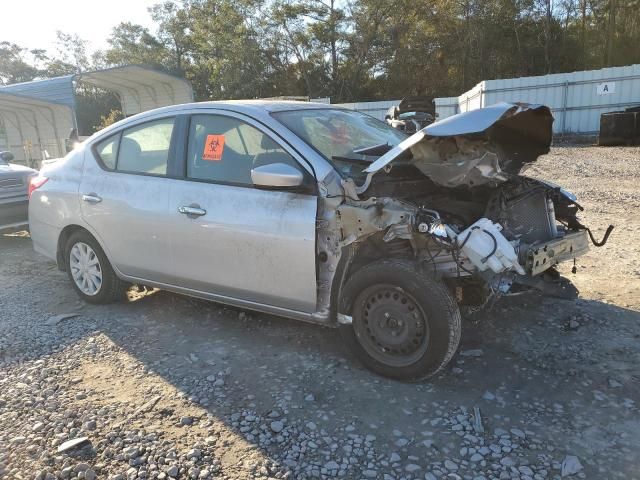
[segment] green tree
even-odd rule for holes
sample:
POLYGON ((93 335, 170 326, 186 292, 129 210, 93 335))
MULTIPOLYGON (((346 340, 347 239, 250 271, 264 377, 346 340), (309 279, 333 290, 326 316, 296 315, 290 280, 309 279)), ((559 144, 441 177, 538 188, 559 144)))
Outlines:
MULTIPOLYGON (((33 65, 29 63, 25 57, 28 52, 27 49, 21 47, 13 43, 4 41, 0 43, 0 84, 4 85, 32 80, 38 76, 39 70, 33 65)), ((42 55, 42 51, 38 51, 38 55, 42 55)))
POLYGON ((110 47, 105 51, 103 56, 106 64, 113 66, 118 66, 130 64, 142 64, 162 68, 167 53, 164 47, 160 41, 150 33, 148 29, 139 25, 128 22, 122 22, 114 28, 108 42, 110 47))

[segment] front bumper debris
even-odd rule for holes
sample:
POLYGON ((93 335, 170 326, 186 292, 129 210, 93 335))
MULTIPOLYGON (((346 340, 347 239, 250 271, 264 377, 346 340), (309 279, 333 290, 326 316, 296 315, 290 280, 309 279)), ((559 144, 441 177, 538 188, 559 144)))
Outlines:
POLYGON ((587 230, 577 232, 568 234, 561 238, 535 244, 527 250, 526 256, 525 267, 527 273, 534 276, 539 274, 559 263, 576 258, 586 253, 589 249, 589 239, 587 230))

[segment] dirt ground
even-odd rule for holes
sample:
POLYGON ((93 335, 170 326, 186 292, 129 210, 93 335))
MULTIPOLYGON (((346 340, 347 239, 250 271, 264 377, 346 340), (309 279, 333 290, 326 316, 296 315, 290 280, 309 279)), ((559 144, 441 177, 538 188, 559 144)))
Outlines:
POLYGON ((90 306, 79 301, 63 272, 34 252, 26 232, 0 236, 0 478, 15 479, 256 478, 503 479, 585 478, 592 479, 640 479, 640 183, 640 148, 556 147, 525 173, 558 183, 576 194, 585 209, 581 219, 600 237, 610 222, 616 226, 608 244, 579 259, 575 276, 567 264, 562 270, 581 291, 578 301, 565 301, 530 295, 505 299, 464 326, 461 349, 445 372, 426 384, 403 384, 381 378, 363 368, 343 346, 336 331, 158 291, 111 306, 90 306), (60 444, 77 437, 88 437, 86 446, 58 453, 60 444), (56 322, 52 315, 75 312, 78 316, 56 322))

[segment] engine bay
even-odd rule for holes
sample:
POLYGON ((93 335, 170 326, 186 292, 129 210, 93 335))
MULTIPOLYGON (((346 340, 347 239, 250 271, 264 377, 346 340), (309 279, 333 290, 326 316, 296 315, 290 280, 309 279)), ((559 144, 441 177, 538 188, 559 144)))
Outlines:
MULTIPOLYGON (((552 117, 548 107, 517 104, 500 104, 493 107, 456 116, 455 122, 438 122, 418 132, 384 154, 363 171, 368 175, 360 186, 350 178, 340 180, 344 199, 334 196, 321 211, 327 222, 324 232, 319 233, 319 249, 328 248, 339 257, 341 249, 352 246, 355 266, 386 257, 412 258, 424 268, 443 280, 455 294, 458 304, 475 307, 486 305, 490 299, 534 289, 565 297, 578 294, 560 276, 555 265, 573 260, 587 252, 590 240, 595 247, 604 245, 613 227, 609 227, 602 240, 598 242, 577 217, 583 209, 574 196, 557 185, 521 175, 522 168, 550 150, 552 117)), ((335 258, 328 256, 329 272, 338 267, 335 258)), ((320 269, 321 277, 333 279, 333 275, 320 269)))

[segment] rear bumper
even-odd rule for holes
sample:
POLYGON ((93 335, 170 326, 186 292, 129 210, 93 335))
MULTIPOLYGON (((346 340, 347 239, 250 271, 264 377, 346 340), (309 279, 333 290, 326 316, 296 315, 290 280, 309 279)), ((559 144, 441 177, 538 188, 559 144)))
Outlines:
POLYGON ((586 231, 578 231, 564 236, 564 237, 536 244, 529 248, 526 255, 525 269, 530 275, 534 276, 539 274, 559 263, 576 258, 586 253, 589 249, 589 239, 586 231))
POLYGON ((39 253, 57 262, 57 245, 61 229, 40 221, 37 219, 30 218, 29 225, 30 234, 33 244, 34 250, 39 253))

